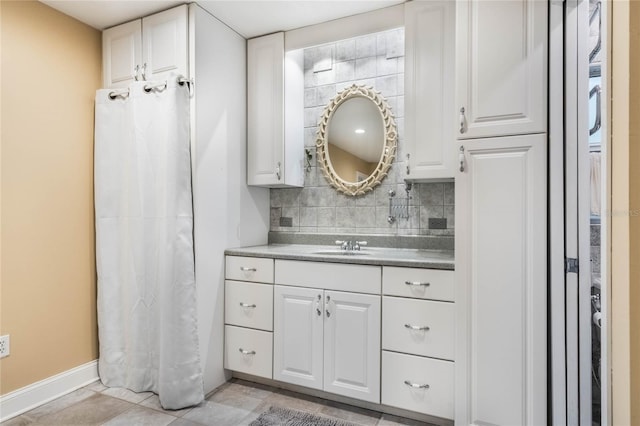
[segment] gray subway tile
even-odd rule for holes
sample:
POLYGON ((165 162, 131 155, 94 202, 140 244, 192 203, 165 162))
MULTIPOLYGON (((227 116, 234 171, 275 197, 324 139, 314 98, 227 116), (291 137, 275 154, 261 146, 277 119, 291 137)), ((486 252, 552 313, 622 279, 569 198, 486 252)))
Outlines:
POLYGON ((351 229, 356 227, 357 219, 357 211, 355 207, 336 207, 335 212, 336 217, 335 224, 336 228, 347 228, 351 229))
POLYGON ((336 223, 336 207, 317 207, 317 227, 335 227, 336 223))
POLYGON ((351 61, 338 62, 336 65, 336 72, 335 77, 336 83, 351 82, 355 77, 355 60, 349 60, 351 61))
POLYGON ((397 74, 397 58, 388 59, 384 56, 377 56, 376 61, 376 70, 377 76, 382 76, 393 75, 397 74))
POLYGON ((397 75, 389 75, 385 76, 376 78, 376 89, 381 92, 382 95, 386 97, 392 96, 396 96, 397 92, 397 75))
POLYGON ((371 57, 375 56, 376 52, 376 34, 356 38, 355 43, 355 47, 356 59, 363 58, 371 57))
POLYGON ((305 108, 310 107, 314 107, 318 105, 317 100, 316 94, 317 90, 314 86, 309 88, 304 89, 304 106, 305 108))
POLYGON ((433 206, 437 205, 442 206, 444 203, 444 184, 440 183, 427 183, 423 184, 420 184, 418 191, 419 196, 420 204, 424 206, 433 206))
POLYGON ((318 218, 318 212, 317 208, 313 207, 300 207, 300 227, 313 227, 317 226, 318 218))
POLYGON ((321 86, 319 85, 333 84, 336 82, 335 79, 335 68, 334 70, 333 68, 325 71, 315 72, 315 77, 316 85, 321 86))
POLYGON ((370 57, 366 58, 356 59, 355 64, 355 79, 365 79, 372 78, 376 77, 376 61, 375 57, 370 57))
POLYGON ((454 205, 455 203, 455 184, 452 182, 448 182, 443 184, 444 194, 444 204, 447 205, 454 205))
POLYGON ((316 47, 317 56, 315 59, 313 67, 314 72, 319 72, 324 71, 331 70, 333 66, 333 53, 334 45, 324 45, 316 47))
MULTIPOLYGON (((335 97, 336 93, 336 84, 328 84, 330 85, 319 86, 317 89, 318 105, 324 109, 329 102, 335 97)), ((318 117, 323 113, 320 111, 318 117)))

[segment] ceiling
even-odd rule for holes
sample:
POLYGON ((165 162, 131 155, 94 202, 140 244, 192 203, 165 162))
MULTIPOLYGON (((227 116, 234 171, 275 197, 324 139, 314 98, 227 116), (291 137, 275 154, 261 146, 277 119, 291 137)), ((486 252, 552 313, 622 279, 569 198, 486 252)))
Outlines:
MULTIPOLYGON (((249 38, 274 32, 294 29, 403 3, 403 0, 253 0, 202 0, 196 2, 244 37, 249 38)), ((39 0, 44 3, 95 28, 100 30, 158 12, 186 2, 184 1, 156 0, 39 0)))

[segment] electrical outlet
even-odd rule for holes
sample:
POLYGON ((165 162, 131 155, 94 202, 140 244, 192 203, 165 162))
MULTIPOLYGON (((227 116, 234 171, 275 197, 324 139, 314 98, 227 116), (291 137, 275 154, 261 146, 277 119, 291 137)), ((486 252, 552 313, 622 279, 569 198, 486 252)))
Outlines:
POLYGON ((279 222, 281 227, 291 227, 293 226, 292 223, 293 218, 289 217, 280 217, 280 222, 279 222))
POLYGON ((447 222, 446 218, 429 218, 428 221, 428 228, 431 229, 447 229, 447 222))
POLYGON ((5 336, 0 336, 0 358, 2 358, 6 357, 10 355, 10 335, 3 335, 5 336))

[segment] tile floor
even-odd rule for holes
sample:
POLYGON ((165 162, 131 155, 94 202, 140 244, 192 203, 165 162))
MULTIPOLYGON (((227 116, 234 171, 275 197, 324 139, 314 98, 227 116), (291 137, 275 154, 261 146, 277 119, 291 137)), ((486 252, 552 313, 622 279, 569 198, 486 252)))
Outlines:
POLYGON ((367 426, 421 425, 425 423, 359 408, 293 392, 256 384, 240 380, 233 379, 208 395, 204 402, 195 407, 174 411, 162 409, 157 396, 149 392, 136 393, 120 388, 107 388, 98 381, 0 424, 4 426, 43 425, 94 425, 117 426, 147 425, 152 426, 200 426, 205 425, 226 426, 247 425, 272 405, 276 405, 323 416, 336 418, 367 426))

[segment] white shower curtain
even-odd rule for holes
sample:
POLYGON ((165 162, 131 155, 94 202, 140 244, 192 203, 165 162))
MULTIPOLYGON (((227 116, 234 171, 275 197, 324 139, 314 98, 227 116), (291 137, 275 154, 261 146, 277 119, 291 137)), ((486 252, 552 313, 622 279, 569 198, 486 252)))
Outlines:
POLYGON ((164 408, 177 410, 203 401, 203 383, 198 345, 195 280, 194 275, 193 226, 189 132, 189 98, 187 86, 179 86, 173 78, 168 81, 166 89, 145 93, 145 82, 137 82, 129 86, 129 96, 110 99, 109 95, 114 90, 99 90, 96 95, 95 161, 96 252, 98 281, 99 371, 101 379, 106 386, 125 387, 137 392, 150 391, 157 393, 164 408))

